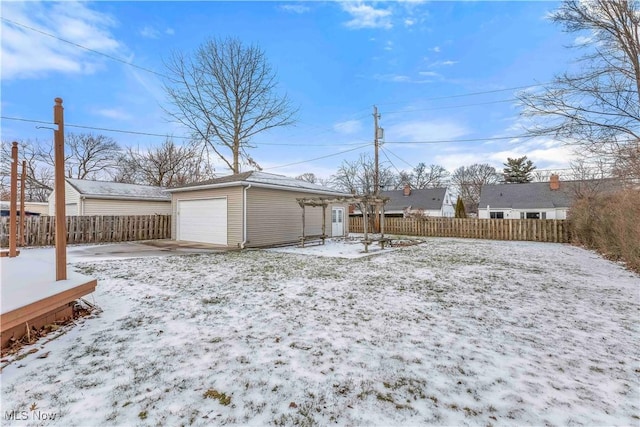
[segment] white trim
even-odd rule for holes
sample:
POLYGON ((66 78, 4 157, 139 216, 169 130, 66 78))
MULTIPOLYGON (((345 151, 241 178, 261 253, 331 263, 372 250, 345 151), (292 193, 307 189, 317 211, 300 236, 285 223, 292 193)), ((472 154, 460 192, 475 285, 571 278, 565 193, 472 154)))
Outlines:
POLYGON ((344 197, 352 196, 352 194, 329 190, 318 190, 301 187, 293 187, 270 184, 258 183, 250 181, 233 181, 235 182, 199 185, 169 189, 164 189, 163 191, 171 193, 210 189, 231 187, 240 186, 251 186, 259 188, 263 188, 280 190, 307 193, 321 194, 337 196, 346 196, 344 197))
POLYGON ((227 210, 225 213, 226 222, 225 227, 225 234, 224 245, 228 245, 228 196, 219 196, 217 197, 206 197, 194 198, 176 199, 176 240, 181 241, 182 239, 180 227, 180 223, 181 219, 180 214, 180 202, 187 202, 211 200, 225 200, 225 207, 227 210))
POLYGON ((250 184, 247 186, 243 187, 243 240, 240 247, 241 249, 245 249, 246 244, 248 240, 247 235, 247 191, 253 186, 250 184))

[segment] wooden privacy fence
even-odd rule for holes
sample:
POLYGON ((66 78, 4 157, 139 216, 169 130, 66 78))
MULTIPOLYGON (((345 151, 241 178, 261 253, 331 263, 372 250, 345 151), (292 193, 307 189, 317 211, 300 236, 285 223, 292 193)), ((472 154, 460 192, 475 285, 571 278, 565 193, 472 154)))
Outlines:
MULTIPOLYGON (((565 220, 511 219, 475 219, 437 218, 431 217, 422 219, 408 218, 393 218, 385 217, 385 234, 391 234, 413 236, 474 238, 500 240, 515 240, 545 242, 570 243, 571 239, 569 221, 565 220)), ((363 217, 349 217, 349 232, 363 233, 363 217)))
MULTIPOLYGON (((85 243, 121 242, 139 240, 166 239, 171 237, 171 215, 137 215, 135 216, 66 216, 67 244, 85 243)), ((25 246, 47 246, 55 244, 55 216, 31 216, 26 218, 25 235, 25 246)), ((0 242, 2 247, 8 247, 9 217, 2 217, 0 223, 0 242)))

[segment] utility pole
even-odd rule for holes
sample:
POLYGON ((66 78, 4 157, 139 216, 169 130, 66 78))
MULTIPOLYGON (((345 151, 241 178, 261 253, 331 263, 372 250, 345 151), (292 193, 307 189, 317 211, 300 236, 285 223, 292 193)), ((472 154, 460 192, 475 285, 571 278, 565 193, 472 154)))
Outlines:
POLYGON ((375 160, 374 171, 374 196, 378 197, 379 193, 379 142, 378 135, 379 131, 378 122, 380 116, 378 112, 377 106, 373 105, 374 129, 374 148, 375 152, 374 156, 375 160))

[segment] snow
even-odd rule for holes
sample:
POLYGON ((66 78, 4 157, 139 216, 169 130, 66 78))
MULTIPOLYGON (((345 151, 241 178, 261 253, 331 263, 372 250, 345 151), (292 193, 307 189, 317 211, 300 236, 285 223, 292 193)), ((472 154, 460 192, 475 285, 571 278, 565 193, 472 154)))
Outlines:
POLYGON ((56 281, 55 249, 22 249, 19 256, 12 258, 6 257, 0 258, 0 273, 1 285, 0 294, 1 298, 0 305, 0 313, 4 314, 35 302, 77 287, 89 282, 90 278, 76 272, 69 268, 67 272, 67 280, 56 281))
POLYGON ((133 198, 143 200, 155 200, 164 201, 171 200, 171 195, 165 192, 163 188, 159 187, 124 183, 120 183, 101 181, 84 180, 68 178, 66 180, 74 187, 78 190, 80 194, 90 196, 102 196, 128 198, 133 198))
POLYGON ((31 425, 39 424, 30 408, 57 415, 48 425, 181 425, 264 424, 413 425, 640 425, 640 277, 589 251, 561 244, 428 238, 425 243, 355 258, 316 255, 346 250, 335 244, 289 251, 265 250, 83 262, 74 268, 99 280, 95 301, 103 310, 47 344, 34 346, 38 351, 6 366, 2 373, 3 425, 25 425, 24 421, 6 420, 6 410, 27 411, 31 425), (210 389, 231 397, 229 406, 204 395, 210 389))
POLYGON ((273 185, 286 187, 290 187, 298 189, 311 190, 330 193, 339 196, 349 197, 353 195, 316 184, 301 180, 280 175, 254 171, 246 181, 261 184, 273 185))

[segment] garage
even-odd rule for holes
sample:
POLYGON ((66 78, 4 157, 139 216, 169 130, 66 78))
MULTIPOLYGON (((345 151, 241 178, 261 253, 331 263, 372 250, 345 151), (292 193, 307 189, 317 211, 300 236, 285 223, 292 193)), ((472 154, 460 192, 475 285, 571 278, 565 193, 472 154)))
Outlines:
POLYGON ((177 204, 177 240, 189 241, 222 245, 227 245, 227 199, 226 198, 216 198, 192 200, 180 200, 177 204))

